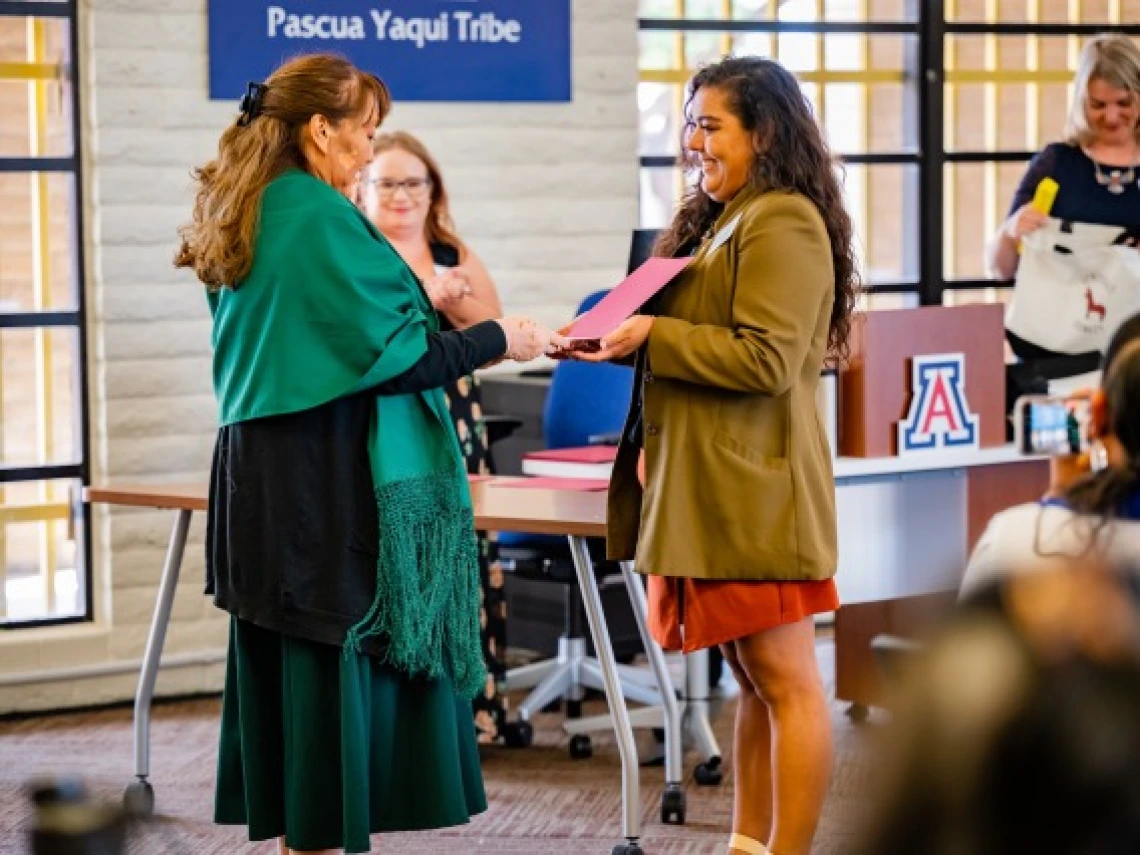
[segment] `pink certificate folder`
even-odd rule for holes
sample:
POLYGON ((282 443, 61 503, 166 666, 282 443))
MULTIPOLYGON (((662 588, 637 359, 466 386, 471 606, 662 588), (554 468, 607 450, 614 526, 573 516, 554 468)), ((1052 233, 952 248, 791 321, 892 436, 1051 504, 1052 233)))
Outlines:
POLYGON ((525 477, 509 479, 497 479, 492 483, 496 486, 514 489, 542 489, 568 491, 599 492, 607 490, 609 485, 608 479, 569 478, 551 477, 525 477))
POLYGON ((616 459, 618 448, 614 446, 597 445, 593 446, 540 450, 524 454, 524 459, 543 460, 574 463, 613 463, 616 459))
POLYGON ((691 257, 671 258, 655 258, 647 260, 592 308, 577 319, 569 330, 567 337, 572 340, 595 340, 604 338, 633 314, 685 268, 691 262, 691 257))

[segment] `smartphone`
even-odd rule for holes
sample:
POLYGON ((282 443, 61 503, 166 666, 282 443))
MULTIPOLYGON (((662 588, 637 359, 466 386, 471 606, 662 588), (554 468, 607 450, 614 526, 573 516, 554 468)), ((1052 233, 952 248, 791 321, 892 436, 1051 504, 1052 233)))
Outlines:
POLYGON ((1078 454, 1088 450, 1086 425, 1087 415, 1085 402, 1077 400, 1048 396, 1022 396, 1014 405, 1014 430, 1016 446, 1022 454, 1058 456, 1078 454))

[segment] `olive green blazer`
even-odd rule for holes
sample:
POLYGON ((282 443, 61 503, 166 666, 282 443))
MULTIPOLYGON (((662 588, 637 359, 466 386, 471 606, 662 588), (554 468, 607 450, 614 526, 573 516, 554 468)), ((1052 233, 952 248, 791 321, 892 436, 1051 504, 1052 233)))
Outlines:
POLYGON ((747 186, 726 207, 689 266, 661 295, 659 314, 638 357, 634 398, 614 469, 609 495, 608 552, 610 559, 635 559, 638 571, 656 575, 728 580, 823 580, 835 575, 837 557, 834 485, 828 441, 815 402, 826 350, 835 287, 829 236, 817 208, 804 196, 786 192, 763 192, 747 186), (636 479, 637 449, 629 438, 640 409, 648 486, 643 493, 636 479), (735 222, 729 236, 717 245, 719 236, 735 222))

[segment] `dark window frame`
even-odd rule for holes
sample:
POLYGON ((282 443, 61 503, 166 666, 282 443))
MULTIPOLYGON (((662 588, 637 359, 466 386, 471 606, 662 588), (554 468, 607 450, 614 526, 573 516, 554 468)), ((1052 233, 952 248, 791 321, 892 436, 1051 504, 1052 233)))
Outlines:
MULTIPOLYGON (((65 157, 0 157, 0 173, 60 173, 72 176, 71 244, 73 249, 72 267, 75 278, 76 308, 68 310, 0 312, 0 329, 75 329, 77 336, 74 370, 78 381, 79 460, 40 465, 0 465, 0 484, 61 479, 77 479, 83 488, 90 484, 90 401, 89 397, 87 307, 83 208, 84 192, 81 162, 81 92, 78 0, 62 2, 32 2, 0 0, 0 18, 42 18, 61 19, 67 21, 69 58, 65 77, 69 85, 72 153, 65 157)), ((77 561, 82 563, 83 611, 75 615, 19 620, 0 619, 0 631, 7 631, 92 621, 95 614, 90 509, 78 493, 71 497, 73 519, 77 524, 77 561)))
MULTIPOLYGON (((877 282, 866 285, 869 293, 915 294, 920 305, 943 305, 945 293, 1008 286, 1012 283, 991 279, 945 278, 943 238, 944 170, 948 163, 1027 162, 1036 152, 1014 151, 952 151, 945 148, 945 48, 948 35, 1056 36, 1093 35, 1109 31, 1140 37, 1140 25, 983 23, 946 20, 944 0, 909 0, 906 21, 823 21, 639 19, 639 31, 796 33, 910 36, 905 55, 904 137, 910 150, 839 156, 847 164, 892 164, 916 166, 903 198, 916 209, 903 211, 904 269, 917 271, 917 279, 898 282, 877 282)), ((667 156, 641 156, 640 168, 676 166, 677 159, 667 156)))

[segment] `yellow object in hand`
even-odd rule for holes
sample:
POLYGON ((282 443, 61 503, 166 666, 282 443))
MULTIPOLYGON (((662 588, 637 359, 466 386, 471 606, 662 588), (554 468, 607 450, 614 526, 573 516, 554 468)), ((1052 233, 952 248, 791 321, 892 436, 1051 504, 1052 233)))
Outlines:
MULTIPOLYGON (((1045 177, 1039 182, 1029 206, 1043 215, 1049 215, 1059 190, 1059 183, 1050 177, 1045 177)), ((1022 253, 1022 245, 1020 240, 1017 245, 1017 253, 1022 253)))
POLYGON ((1059 188, 1059 184, 1053 179, 1049 177, 1044 177, 1038 185, 1031 203, 1033 209, 1045 215, 1049 214, 1056 198, 1059 188))

